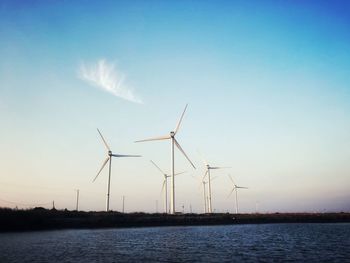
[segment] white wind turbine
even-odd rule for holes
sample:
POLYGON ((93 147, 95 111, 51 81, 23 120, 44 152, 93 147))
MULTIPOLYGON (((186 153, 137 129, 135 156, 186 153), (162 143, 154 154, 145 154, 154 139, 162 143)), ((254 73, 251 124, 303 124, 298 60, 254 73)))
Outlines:
MULTIPOLYGON (((194 178, 198 180, 200 180, 199 183, 199 187, 202 186, 203 188, 203 199, 204 203, 203 201, 204 207, 204 213, 208 213, 208 202, 209 204, 207 193, 206 186, 208 183, 208 181, 205 181, 205 174, 204 176, 200 178, 200 179, 194 176, 191 176, 194 178)), ((213 178, 210 180, 212 181, 218 178, 218 176, 217 176, 213 178)))
POLYGON ((192 175, 192 178, 199 180, 198 183, 199 183, 198 187, 204 186, 203 187, 203 197, 204 203, 203 201, 204 207, 204 213, 207 213, 207 199, 206 188, 206 184, 209 182, 205 181, 204 176, 202 178, 198 178, 198 177, 192 175))
POLYGON ((186 106, 178 122, 174 131, 171 131, 169 135, 166 135, 147 139, 136 141, 137 142, 153 141, 160 140, 166 140, 170 139, 171 141, 171 214, 175 214, 175 177, 174 156, 174 144, 180 150, 193 167, 195 170, 195 167, 178 142, 175 138, 175 136, 177 133, 181 124, 184 115, 188 105, 186 103, 186 106))
MULTIPOLYGON (((209 185, 209 181, 205 181, 205 180, 204 176, 201 181, 201 182, 203 186, 203 190, 204 204, 204 213, 208 213, 208 208, 209 198, 206 192, 206 185, 209 185)), ((214 177, 210 180, 212 181, 218 178, 219 177, 214 177)))
MULTIPOLYGON (((164 178, 161 191, 162 192, 164 191, 164 209, 166 214, 168 210, 167 199, 167 195, 168 190, 167 183, 169 177, 171 177, 171 176, 162 171, 159 166, 155 164, 152 160, 149 161, 161 172, 164 177, 164 178), (165 189, 165 191, 163 190, 165 189)), ((175 176, 178 175, 185 173, 186 172, 179 172, 181 173, 176 173, 175 176)))
POLYGON ((203 159, 203 161, 206 167, 206 171, 203 177, 203 181, 207 174, 208 176, 208 208, 208 212, 211 213, 212 213, 212 205, 211 188, 211 175, 210 171, 213 170, 218 169, 231 168, 229 167, 218 167, 210 166, 207 161, 203 159))
POLYGON ((233 185, 233 187, 228 197, 234 192, 232 191, 235 191, 235 195, 236 209, 236 214, 238 214, 238 201, 237 194, 238 190, 236 189, 248 189, 247 187, 237 186, 234 182, 231 176, 229 174, 228 176, 230 179, 233 185))
POLYGON ((109 207, 110 189, 111 171, 112 156, 113 157, 142 157, 139 155, 129 155, 113 154, 111 150, 106 141, 99 130, 98 128, 97 130, 100 135, 102 139, 104 144, 108 151, 107 153, 107 157, 104 161, 102 165, 102 166, 93 180, 93 182, 95 181, 107 163, 108 161, 109 163, 109 174, 107 188, 106 208, 107 213, 109 211, 109 207))

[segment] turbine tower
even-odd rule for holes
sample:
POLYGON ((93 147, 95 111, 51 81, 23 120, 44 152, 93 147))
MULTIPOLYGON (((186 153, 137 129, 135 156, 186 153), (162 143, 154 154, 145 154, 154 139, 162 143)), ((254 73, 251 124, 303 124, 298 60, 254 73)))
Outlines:
MULTIPOLYGON (((203 187, 203 191, 204 205, 204 213, 208 213, 208 197, 206 191, 207 193, 206 188, 207 183, 208 185, 208 181, 205 181, 204 175, 202 179, 201 178, 201 183, 203 187)), ((210 180, 212 181, 218 178, 219 177, 215 177, 210 180)))
POLYGON ((203 186, 203 190, 204 206, 204 213, 207 213, 207 201, 206 188, 206 184, 209 182, 207 182, 203 179, 202 178, 202 182, 201 182, 203 186))
POLYGON ((231 176, 229 174, 228 176, 230 179, 233 185, 233 187, 228 197, 232 195, 230 194, 234 193, 232 192, 235 191, 235 195, 236 209, 236 214, 238 214, 238 201, 237 194, 238 190, 236 189, 248 189, 247 187, 237 186, 234 182, 231 176))
MULTIPOLYGON (((151 160, 149 161, 161 172, 164 177, 163 183, 162 185, 161 194, 164 191, 164 212, 167 213, 168 209, 167 202, 168 204, 167 197, 168 193, 167 180, 171 176, 167 174, 160 169, 158 165, 157 165, 151 160), (165 192, 164 190, 165 189, 165 192)), ((185 173, 186 172, 179 172, 181 173, 176 173, 175 176, 178 175, 185 173)))
POLYGON ((79 207, 79 189, 76 189, 76 211, 78 211, 79 207))
POLYGON ((192 178, 196 179, 197 181, 198 179, 198 188, 203 187, 203 197, 204 203, 203 201, 204 209, 204 214, 208 212, 207 209, 207 195, 206 186, 208 182, 206 181, 205 180, 204 176, 200 178, 197 177, 192 175, 192 178))
POLYGON ((106 166, 107 162, 109 162, 109 174, 107 188, 106 207, 106 212, 110 211, 109 210, 109 206, 110 190, 111 171, 112 157, 142 157, 139 155, 129 155, 113 154, 112 151, 101 133, 99 129, 97 129, 98 133, 99 133, 104 144, 107 149, 107 157, 104 161, 102 165, 102 166, 93 180, 93 182, 95 181, 105 166, 106 166))
POLYGON ((179 130, 182 120, 188 105, 186 103, 186 106, 178 122, 174 131, 171 131, 169 135, 167 135, 136 141, 137 142, 155 141, 160 140, 166 140, 170 139, 171 143, 171 214, 175 214, 175 174, 174 149, 174 145, 178 148, 190 163, 193 167, 195 170, 195 167, 178 142, 175 138, 175 136, 179 130))
POLYGON ((203 181, 207 174, 208 176, 208 208, 208 212, 211 213, 212 213, 212 204, 211 187, 211 175, 210 171, 216 169, 220 169, 229 168, 231 167, 218 167, 210 166, 208 162, 207 161, 203 159, 204 165, 205 163, 206 171, 203 177, 203 181))

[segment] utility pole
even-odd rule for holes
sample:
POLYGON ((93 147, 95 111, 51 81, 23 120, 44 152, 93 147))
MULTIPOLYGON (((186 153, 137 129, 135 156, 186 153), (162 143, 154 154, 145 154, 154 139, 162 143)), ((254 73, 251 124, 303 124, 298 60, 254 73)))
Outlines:
POLYGON ((79 189, 76 189, 76 211, 78 211, 79 207, 79 189))
POLYGON ((156 213, 158 213, 158 200, 156 200, 156 213))
POLYGON ((122 201, 122 213, 124 213, 125 203, 125 197, 123 194, 122 201))

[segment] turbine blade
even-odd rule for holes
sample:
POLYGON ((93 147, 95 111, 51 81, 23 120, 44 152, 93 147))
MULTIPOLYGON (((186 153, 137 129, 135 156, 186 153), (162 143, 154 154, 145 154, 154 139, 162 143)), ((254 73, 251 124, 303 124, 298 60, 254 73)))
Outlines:
POLYGON ((111 158, 108 156, 103 163, 102 166, 93 180, 93 183, 97 178, 98 176, 101 172, 109 160, 111 158))
POLYGON ((194 169, 196 169, 194 165, 184 151, 180 145, 174 137, 175 146, 176 145, 179 150, 183 153, 186 158, 190 163, 194 169))
POLYGON ((236 186, 236 188, 244 189, 248 189, 248 187, 246 187, 236 186))
POLYGON ((203 183, 205 186, 206 181, 205 183, 204 179, 201 178, 193 175, 191 175, 192 178, 197 181, 198 185, 198 190, 202 191, 203 183))
POLYGON ((231 191, 227 197, 228 199, 230 197, 235 189, 235 186, 231 191))
POLYGON ((99 133, 105 145, 109 152, 110 150, 111 152, 110 148, 107 143, 99 129, 97 127, 97 130, 99 133))
POLYGON ((203 186, 203 184, 206 184, 202 182, 199 182, 198 185, 198 189, 201 190, 202 190, 203 186))
POLYGON ((223 169, 230 168, 232 167, 210 167, 210 169, 223 169))
POLYGON ((186 104, 185 108, 178 122, 174 131, 174 133, 175 135, 178 131, 182 121, 184 115, 187 108, 188 104, 186 104))
POLYGON ((175 176, 180 175, 186 173, 186 171, 184 171, 182 172, 176 173, 174 174, 175 176))
POLYGON ((208 170, 207 169, 204 175, 202 180, 204 180, 207 174, 208 174, 208 170))
POLYGON ((159 168, 151 159, 150 161, 162 174, 166 176, 166 172, 165 174, 161 169, 162 168, 159 168))
POLYGON ((204 164, 204 165, 208 166, 209 164, 208 163, 198 149, 197 150, 197 151, 202 160, 204 164))
POLYGON ((162 136, 150 138, 141 140, 135 141, 136 143, 139 142, 153 141, 160 140, 164 140, 169 139, 172 137, 169 135, 164 135, 166 136, 162 136))
POLYGON ((116 154, 112 154, 113 157, 143 157, 140 155, 124 155, 116 154))
POLYGON ((235 184, 230 174, 228 174, 229 179, 230 179, 233 184, 234 186, 235 184))
POLYGON ((163 194, 166 182, 167 179, 165 178, 163 181, 162 187, 161 190, 161 196, 163 194))

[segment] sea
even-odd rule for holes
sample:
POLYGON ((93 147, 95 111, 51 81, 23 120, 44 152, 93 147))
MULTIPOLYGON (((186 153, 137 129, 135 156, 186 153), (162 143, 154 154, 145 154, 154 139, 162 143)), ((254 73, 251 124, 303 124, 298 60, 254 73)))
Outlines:
POLYGON ((184 226, 113 229, 61 230, 14 233, 0 233, 0 263, 15 262, 350 262, 350 223, 290 223, 286 224, 260 224, 209 226, 184 226))

